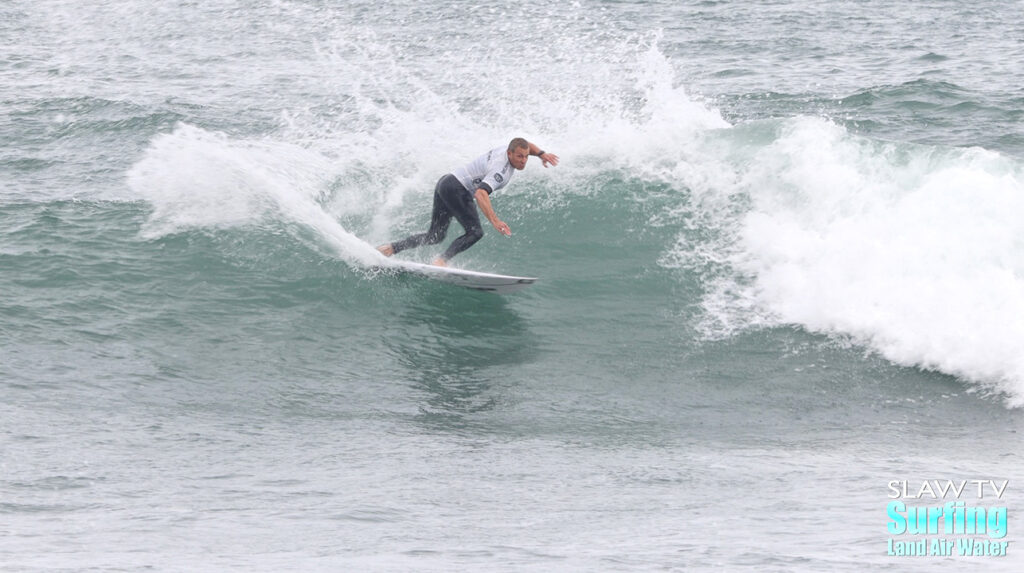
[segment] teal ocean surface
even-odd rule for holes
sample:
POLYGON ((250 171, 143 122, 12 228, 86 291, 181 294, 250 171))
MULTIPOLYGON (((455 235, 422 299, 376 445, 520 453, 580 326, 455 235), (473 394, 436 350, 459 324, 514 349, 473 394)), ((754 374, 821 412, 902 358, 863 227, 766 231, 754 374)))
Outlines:
MULTIPOLYGON (((0 5, 0 352, 0 571, 865 571, 1021 571, 1024 498, 1024 33, 1019 2, 770 1, 502 3, 262 1, 9 1, 0 5), (540 277, 535 286, 503 297, 380 271, 374 245, 427 229, 434 184, 441 175, 520 135, 562 158, 546 170, 535 157, 492 201, 513 236, 493 231, 452 262, 466 269, 540 277), (893 503, 938 510, 935 527, 901 527, 893 503), (946 539, 994 555, 933 552, 946 539), (968 509, 986 512, 973 529, 958 525, 968 509)), ((442 249, 426 247, 399 256, 427 262, 442 249)))

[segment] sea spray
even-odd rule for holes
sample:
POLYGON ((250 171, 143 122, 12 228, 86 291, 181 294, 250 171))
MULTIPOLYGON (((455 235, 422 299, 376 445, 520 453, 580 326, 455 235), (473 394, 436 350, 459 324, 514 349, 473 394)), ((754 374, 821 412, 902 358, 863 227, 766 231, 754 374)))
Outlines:
POLYGON ((372 247, 359 239, 326 213, 318 201, 330 165, 325 159, 298 147, 274 142, 234 140, 224 134, 212 133, 187 125, 180 125, 174 132, 157 136, 143 158, 133 167, 128 176, 128 184, 141 197, 148 201, 153 210, 143 229, 143 236, 152 238, 189 229, 212 229, 259 225, 267 222, 284 220, 316 231, 320 242, 330 245, 339 257, 352 263, 370 265, 381 258, 372 247))

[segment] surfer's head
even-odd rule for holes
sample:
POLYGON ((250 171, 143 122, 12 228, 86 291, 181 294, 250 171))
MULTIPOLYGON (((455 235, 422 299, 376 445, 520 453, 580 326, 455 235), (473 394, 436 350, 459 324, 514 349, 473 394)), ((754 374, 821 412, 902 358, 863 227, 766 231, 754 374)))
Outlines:
POLYGON ((524 169, 530 154, 529 143, 525 139, 516 137, 510 141, 507 152, 509 161, 514 168, 518 170, 524 169))

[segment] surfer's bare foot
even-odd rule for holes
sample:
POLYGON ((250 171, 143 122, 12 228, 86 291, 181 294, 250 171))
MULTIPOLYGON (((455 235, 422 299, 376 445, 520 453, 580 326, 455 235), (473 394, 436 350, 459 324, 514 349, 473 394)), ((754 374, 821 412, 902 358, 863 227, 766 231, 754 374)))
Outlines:
POLYGON ((377 250, 385 256, 388 257, 394 255, 394 247, 389 243, 377 247, 377 250))
POLYGON ((447 267, 447 263, 446 263, 445 259, 439 257, 432 261, 432 265, 442 267, 447 267))

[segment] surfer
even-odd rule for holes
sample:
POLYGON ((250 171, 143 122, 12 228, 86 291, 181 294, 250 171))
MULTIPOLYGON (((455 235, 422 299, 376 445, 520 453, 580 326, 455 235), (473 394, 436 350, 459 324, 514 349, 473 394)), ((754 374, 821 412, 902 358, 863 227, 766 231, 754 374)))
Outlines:
POLYGON ((483 236, 477 205, 495 229, 507 236, 512 235, 509 226, 497 216, 491 204, 490 194, 507 185, 515 170, 523 170, 530 156, 539 156, 545 169, 549 164, 557 167, 559 156, 546 152, 525 139, 516 137, 506 147, 495 148, 462 167, 442 176, 435 186, 431 223, 427 232, 414 235, 401 240, 376 247, 382 254, 389 257, 404 250, 430 244, 437 244, 444 239, 452 216, 463 226, 465 233, 453 241, 446 251, 431 263, 438 266, 446 266, 448 260, 473 245, 483 236))

